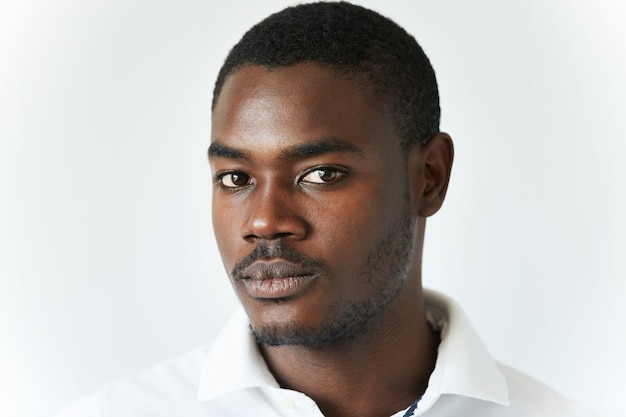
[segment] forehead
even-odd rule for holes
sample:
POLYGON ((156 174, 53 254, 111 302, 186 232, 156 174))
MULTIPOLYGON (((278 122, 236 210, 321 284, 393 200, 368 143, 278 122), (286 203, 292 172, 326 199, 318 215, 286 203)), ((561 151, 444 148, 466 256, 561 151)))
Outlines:
POLYGON ((214 107, 212 125, 212 141, 235 141, 244 143, 253 136, 256 143, 266 141, 291 143, 323 136, 340 137, 347 140, 374 139, 385 142, 393 141, 398 142, 394 124, 386 105, 375 100, 355 77, 330 68, 311 63, 301 63, 293 66, 273 69, 257 66, 246 66, 231 74, 226 80, 214 107))

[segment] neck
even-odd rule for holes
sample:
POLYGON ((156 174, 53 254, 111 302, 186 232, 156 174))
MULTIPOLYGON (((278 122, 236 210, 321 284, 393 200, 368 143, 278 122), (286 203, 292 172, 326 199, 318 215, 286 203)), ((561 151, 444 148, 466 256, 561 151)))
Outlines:
POLYGON ((421 288, 413 288, 399 294, 399 299, 377 322, 372 325, 367 333, 350 341, 331 343, 322 346, 310 347, 298 346, 260 347, 270 369, 282 387, 305 393, 316 402, 326 417, 347 417, 352 416, 373 417, 388 416, 408 407, 424 393, 435 363, 439 338, 426 322, 423 299, 421 288))

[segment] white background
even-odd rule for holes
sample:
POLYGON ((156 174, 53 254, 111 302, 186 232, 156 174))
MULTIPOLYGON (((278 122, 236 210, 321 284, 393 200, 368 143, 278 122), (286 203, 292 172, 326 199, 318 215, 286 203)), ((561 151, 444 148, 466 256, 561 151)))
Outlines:
MULTIPOLYGON (((211 341, 236 304, 213 241, 210 219, 210 174, 205 154, 209 141, 211 87, 226 52, 253 23, 292 2, 284 1, 149 1, 48 1, 0 0, 0 416, 48 417, 72 399, 95 389, 99 384, 137 371, 211 341)), ((461 303, 495 357, 546 382, 605 417, 626 416, 623 395, 626 384, 626 225, 625 168, 626 72, 626 4, 620 0, 580 1, 543 0, 519 1, 478 0, 370 1, 359 2, 390 16, 418 38, 431 59, 439 77, 443 113, 442 128, 456 140, 456 161, 446 206, 429 222, 424 268, 425 284, 453 295, 461 303)))

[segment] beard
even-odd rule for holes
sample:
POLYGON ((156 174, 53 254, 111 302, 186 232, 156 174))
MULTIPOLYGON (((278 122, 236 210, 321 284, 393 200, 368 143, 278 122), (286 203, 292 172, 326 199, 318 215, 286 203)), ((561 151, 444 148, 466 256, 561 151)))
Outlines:
MULTIPOLYGON (((294 321, 279 323, 266 323, 260 326, 249 326, 258 343, 270 346, 280 346, 291 345, 311 347, 319 347, 324 345, 345 343, 366 335, 378 322, 402 288, 409 272, 414 243, 412 226, 407 203, 405 211, 388 233, 381 238, 368 254, 359 272, 363 285, 368 287, 368 297, 363 300, 348 301, 331 307, 325 313, 323 322, 313 326, 294 321)), ((301 265, 315 266, 321 269, 327 268, 325 264, 297 252, 285 245, 279 244, 270 247, 262 243, 249 255, 236 266, 231 276, 235 277, 236 273, 262 256, 273 255, 301 265)))

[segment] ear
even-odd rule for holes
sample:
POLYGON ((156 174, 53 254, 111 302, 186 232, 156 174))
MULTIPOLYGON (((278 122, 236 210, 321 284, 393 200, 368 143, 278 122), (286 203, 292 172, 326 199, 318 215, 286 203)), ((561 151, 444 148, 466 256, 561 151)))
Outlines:
POLYGON ((412 206, 415 213, 421 217, 428 217, 436 213, 442 205, 445 197, 450 177, 454 154, 453 142, 448 134, 440 132, 431 137, 427 143, 413 146, 409 151, 408 160, 408 171, 412 206))

